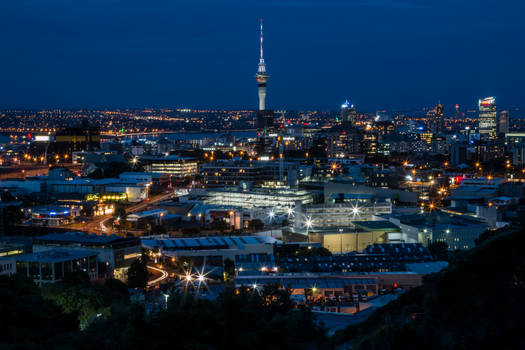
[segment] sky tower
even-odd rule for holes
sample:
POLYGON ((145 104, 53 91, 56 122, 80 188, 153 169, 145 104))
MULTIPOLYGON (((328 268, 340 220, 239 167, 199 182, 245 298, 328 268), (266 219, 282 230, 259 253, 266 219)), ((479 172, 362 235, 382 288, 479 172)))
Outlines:
POLYGON ((266 68, 263 56, 263 21, 261 17, 260 24, 260 58, 258 66, 258 70, 256 76, 257 83, 258 87, 259 103, 259 110, 266 110, 265 104, 266 92, 266 84, 269 76, 266 72, 266 68))
POLYGON ((265 101, 266 95, 266 84, 269 77, 266 71, 266 67, 265 62, 263 56, 263 21, 261 18, 260 23, 260 58, 258 66, 258 70, 256 76, 257 83, 258 87, 259 107, 256 113, 256 124, 258 131, 260 135, 268 135, 274 126, 274 114, 273 110, 266 109, 265 101))

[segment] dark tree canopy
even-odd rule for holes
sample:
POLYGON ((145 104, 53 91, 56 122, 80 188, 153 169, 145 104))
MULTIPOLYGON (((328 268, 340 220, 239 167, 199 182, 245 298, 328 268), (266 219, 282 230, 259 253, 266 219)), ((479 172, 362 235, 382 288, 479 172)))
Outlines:
POLYGON ((143 288, 147 286, 148 278, 147 263, 147 259, 143 253, 142 257, 133 261, 128 271, 128 276, 127 285, 131 288, 143 288))

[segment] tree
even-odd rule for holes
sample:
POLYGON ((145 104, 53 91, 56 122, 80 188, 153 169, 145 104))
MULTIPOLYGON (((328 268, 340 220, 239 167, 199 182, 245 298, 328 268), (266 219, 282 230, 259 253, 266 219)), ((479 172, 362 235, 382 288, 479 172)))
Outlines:
POLYGON ((147 257, 143 253, 141 257, 133 261, 128 270, 128 278, 127 283, 128 287, 133 288, 146 288, 148 280, 147 261, 147 257))
POLYGON ((248 224, 248 229, 254 231, 259 231, 263 229, 264 229, 264 223, 259 219, 252 219, 254 220, 250 220, 248 224))
POLYGON ((0 348, 5 349, 52 349, 54 344, 59 344, 61 338, 68 334, 75 334, 78 330, 78 322, 74 316, 65 314, 60 308, 52 302, 43 298, 40 289, 27 277, 20 275, 9 276, 1 275, 0 280, 0 321, 2 328, 2 336, 0 340, 0 348))
POLYGON ((221 233, 225 231, 229 228, 229 226, 224 219, 215 219, 211 224, 211 229, 215 230, 219 230, 221 233))
POLYGON ((127 220, 127 215, 126 211, 123 206, 119 205, 115 207, 115 208, 113 216, 115 218, 116 222, 115 226, 116 226, 119 231, 123 231, 122 230, 126 231, 131 229, 132 228, 132 224, 128 221, 127 220))
POLYGON ((16 199, 9 191, 5 190, 5 192, 4 190, 0 196, 1 201, 4 202, 8 202, 16 200, 16 199))
POLYGON ((449 259, 449 250, 448 252, 449 247, 447 243, 442 241, 439 241, 435 242, 431 242, 428 246, 428 248, 431 254, 438 260, 443 260, 445 261, 449 259))
POLYGON ((12 226, 20 224, 24 218, 24 215, 20 206, 9 205, 3 209, 2 213, 4 221, 4 232, 9 235, 12 234, 17 234, 16 230, 13 229, 12 226))
POLYGON ((85 203, 87 204, 84 204, 81 211, 82 215, 83 215, 87 217, 92 217, 94 214, 94 210, 95 204, 91 204, 85 203))
POLYGON ((154 225, 151 230, 151 234, 156 235, 162 235, 167 233, 166 227, 163 225, 154 225))
POLYGON ((525 309, 525 268, 525 254, 522 248, 525 243, 525 228, 511 227, 494 231, 495 235, 487 237, 471 250, 457 251, 450 260, 448 267, 440 272, 425 276, 421 287, 414 288, 402 295, 396 300, 377 310, 362 323, 348 327, 344 330, 336 332, 334 339, 335 346, 346 342, 353 349, 363 350, 372 349, 482 349, 498 348, 503 344, 505 349, 525 349, 523 313, 525 309))
POLYGON ((234 261, 228 258, 227 257, 224 261, 223 266, 224 264, 224 270, 226 277, 228 280, 232 280, 235 276, 235 265, 234 261))
POLYGON ((117 220, 124 220, 127 218, 127 214, 125 208, 121 205, 116 205, 114 211, 113 217, 117 220))
POLYGON ((184 229, 183 227, 181 231, 183 235, 196 235, 200 234, 201 231, 199 227, 185 227, 184 229))

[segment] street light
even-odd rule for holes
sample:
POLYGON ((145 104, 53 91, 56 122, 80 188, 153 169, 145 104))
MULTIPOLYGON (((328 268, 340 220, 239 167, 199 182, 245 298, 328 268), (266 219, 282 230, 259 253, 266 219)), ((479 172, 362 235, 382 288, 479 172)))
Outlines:
POLYGON ((305 227, 306 225, 307 230, 311 228, 313 226, 313 222, 312 222, 311 218, 307 218, 305 222, 305 227))
POLYGON ((165 308, 167 311, 168 307, 168 302, 169 294, 164 294, 165 300, 165 308))

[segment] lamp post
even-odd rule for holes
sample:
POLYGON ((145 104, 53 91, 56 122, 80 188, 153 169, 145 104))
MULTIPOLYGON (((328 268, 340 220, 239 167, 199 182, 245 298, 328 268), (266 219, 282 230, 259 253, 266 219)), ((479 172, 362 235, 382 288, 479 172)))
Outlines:
POLYGON ((168 304, 169 294, 163 294, 165 299, 165 306, 166 312, 168 308, 168 304))
POLYGON ((271 211, 270 211, 269 215, 270 221, 269 219, 270 225, 270 236, 273 237, 273 220, 275 216, 275 212, 273 210, 271 211))

